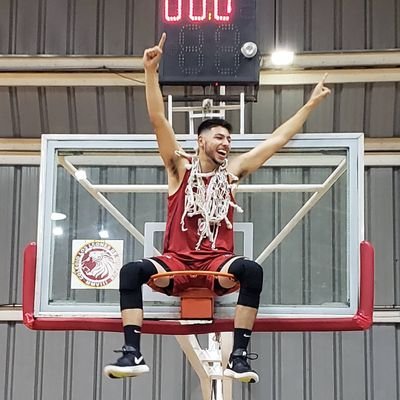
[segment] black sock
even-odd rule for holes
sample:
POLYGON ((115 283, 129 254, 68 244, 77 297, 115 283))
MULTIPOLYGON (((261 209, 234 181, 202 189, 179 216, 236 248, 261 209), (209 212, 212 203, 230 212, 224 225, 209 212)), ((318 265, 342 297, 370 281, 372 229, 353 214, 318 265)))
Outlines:
POLYGON ((234 338, 233 351, 234 351, 240 348, 241 349, 245 349, 246 351, 251 335, 252 331, 247 329, 239 328, 235 328, 234 331, 234 338))
POLYGON ((140 344, 141 328, 140 326, 132 325, 127 325, 123 327, 125 343, 125 345, 133 347, 139 351, 140 351, 140 344))

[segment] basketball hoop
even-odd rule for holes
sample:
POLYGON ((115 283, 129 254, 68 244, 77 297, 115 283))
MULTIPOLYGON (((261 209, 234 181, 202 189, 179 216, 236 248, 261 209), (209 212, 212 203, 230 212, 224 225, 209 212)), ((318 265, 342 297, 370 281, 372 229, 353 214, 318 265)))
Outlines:
MULTIPOLYGON (((207 288, 199 287, 189 287, 176 294, 181 298, 181 319, 213 319, 214 309, 214 298, 216 295, 213 291, 207 288)), ((195 270, 187 270, 185 271, 169 271, 155 274, 151 276, 149 282, 156 286, 155 280, 162 278, 169 277, 173 279, 177 276, 188 276, 191 278, 195 278, 199 276, 212 276, 216 278, 222 277, 227 278, 235 282, 236 280, 233 274, 215 271, 195 270)))

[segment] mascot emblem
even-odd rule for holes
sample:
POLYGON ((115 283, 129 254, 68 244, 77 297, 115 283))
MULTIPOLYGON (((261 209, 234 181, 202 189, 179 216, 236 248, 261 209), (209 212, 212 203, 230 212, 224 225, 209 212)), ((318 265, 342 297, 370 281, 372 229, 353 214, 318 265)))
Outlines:
POLYGON ((106 286, 115 280, 118 276, 121 264, 119 253, 109 242, 100 240, 92 240, 84 243, 74 255, 73 262, 73 274, 85 285, 92 288, 101 288, 106 286))

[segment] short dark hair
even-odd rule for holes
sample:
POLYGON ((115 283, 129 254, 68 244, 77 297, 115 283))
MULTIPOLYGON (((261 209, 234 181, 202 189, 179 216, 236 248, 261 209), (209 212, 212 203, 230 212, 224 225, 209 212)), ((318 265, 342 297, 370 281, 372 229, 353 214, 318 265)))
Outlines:
POLYGON ((221 118, 212 118, 202 121, 197 130, 197 135, 201 134, 204 130, 208 130, 214 127, 216 127, 220 126, 226 129, 227 129, 230 134, 232 133, 232 125, 228 122, 225 120, 221 118))

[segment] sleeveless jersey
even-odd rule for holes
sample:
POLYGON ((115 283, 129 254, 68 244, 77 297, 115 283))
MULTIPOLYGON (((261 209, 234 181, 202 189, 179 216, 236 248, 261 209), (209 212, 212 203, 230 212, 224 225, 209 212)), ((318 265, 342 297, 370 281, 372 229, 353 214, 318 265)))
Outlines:
MULTIPOLYGON (((173 255, 187 265, 196 264, 200 262, 209 262, 214 258, 221 255, 233 255, 234 247, 234 236, 233 229, 228 229, 224 220, 220 222, 219 229, 215 244, 215 249, 212 248, 212 244, 207 237, 203 239, 198 250, 196 250, 196 246, 199 240, 198 229, 198 225, 201 215, 196 215, 191 217, 187 215, 184 220, 184 225, 187 230, 182 231, 181 220, 185 207, 185 191, 189 177, 190 171, 186 171, 183 179, 179 188, 175 193, 168 197, 168 211, 166 227, 164 239, 164 254, 169 254, 173 255)), ((230 205, 227 216, 231 222, 233 219, 233 208, 230 205)))

